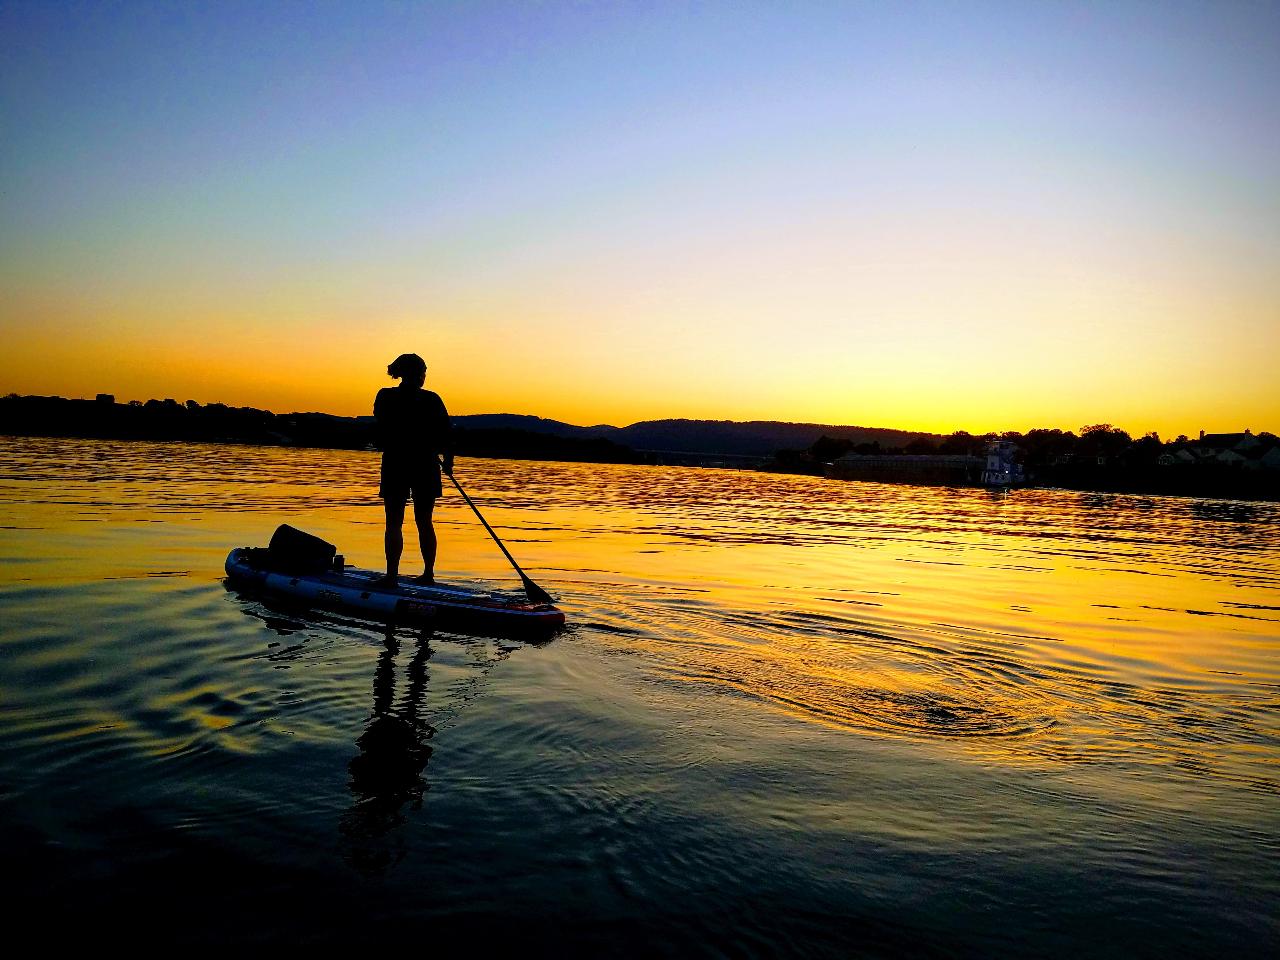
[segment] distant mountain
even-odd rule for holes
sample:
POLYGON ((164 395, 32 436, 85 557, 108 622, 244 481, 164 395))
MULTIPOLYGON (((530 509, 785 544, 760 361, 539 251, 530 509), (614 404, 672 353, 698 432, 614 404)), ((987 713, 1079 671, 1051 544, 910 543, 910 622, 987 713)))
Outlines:
MULTIPOLYGON (((768 458, 780 449, 805 450, 823 436, 859 443, 879 442, 884 448, 900 447, 919 437, 938 439, 936 435, 880 428, 826 424, 756 421, 746 422, 674 419, 643 421, 622 428, 608 425, 581 426, 534 416, 507 414, 485 414, 454 417, 459 450, 489 456, 515 456, 624 462, 653 453, 731 455, 768 458)), ((275 414, 269 411, 170 399, 117 404, 110 394, 100 394, 95 400, 9 396, 0 398, 0 433, 169 440, 224 441, 361 449, 375 439, 372 417, 344 417, 315 412, 275 414)))
POLYGON ((622 428, 606 425, 586 427, 530 416, 506 414, 486 414, 455 417, 454 424, 465 429, 515 429, 573 439, 606 439, 638 450, 764 456, 782 448, 795 449, 807 448, 824 435, 860 443, 878 441, 885 447, 901 446, 921 436, 936 440, 937 434, 845 425, 767 421, 748 422, 671 419, 638 422, 622 428))
POLYGON ((454 426, 469 430, 516 430, 565 438, 582 439, 612 438, 619 428, 607 425, 592 427, 582 427, 559 421, 527 415, 509 414, 480 414, 451 417, 454 426))
POLYGON ((823 436, 850 440, 855 443, 878 441, 887 446, 898 446, 925 434, 889 429, 842 425, 764 421, 736 422, 674 419, 640 422, 621 429, 617 440, 639 450, 658 450, 755 455, 768 455, 781 448, 797 449, 808 447, 823 436))

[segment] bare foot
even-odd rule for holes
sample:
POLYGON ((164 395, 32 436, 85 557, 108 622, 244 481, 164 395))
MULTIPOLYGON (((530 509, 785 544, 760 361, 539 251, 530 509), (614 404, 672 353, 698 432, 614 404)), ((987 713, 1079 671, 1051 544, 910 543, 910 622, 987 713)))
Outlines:
POLYGON ((381 588, 394 588, 398 587, 398 576, 387 574, 373 581, 373 586, 381 588))
POLYGON ((421 585, 435 585, 434 575, 429 573, 425 573, 414 579, 414 583, 421 585))

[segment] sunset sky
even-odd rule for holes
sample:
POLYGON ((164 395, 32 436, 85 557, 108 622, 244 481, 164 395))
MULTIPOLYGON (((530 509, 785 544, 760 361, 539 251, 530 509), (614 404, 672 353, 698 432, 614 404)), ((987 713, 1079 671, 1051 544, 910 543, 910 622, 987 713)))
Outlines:
POLYGON ((1112 422, 1134 433, 1280 429, 1280 3, 803 3, 59 4, 4 1, 0 15, 0 392, 210 400, 272 409, 366 414, 395 354, 418 351, 452 413, 521 412, 586 424, 670 417, 805 420, 951 432, 1112 422))

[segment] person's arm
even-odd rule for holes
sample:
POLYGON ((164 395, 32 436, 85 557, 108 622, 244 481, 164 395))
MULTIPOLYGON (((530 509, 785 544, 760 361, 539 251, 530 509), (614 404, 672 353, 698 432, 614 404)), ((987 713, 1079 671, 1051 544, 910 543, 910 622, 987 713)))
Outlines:
POLYGON ((437 433, 439 448, 438 452, 441 456, 442 466, 447 475, 452 476, 454 463, 451 421, 443 401, 437 394, 438 404, 437 415, 439 419, 437 433))
POLYGON ((384 399, 385 390, 379 390, 375 398, 373 413, 375 420, 373 430, 375 444, 381 449, 385 449, 386 419, 386 407, 384 399))

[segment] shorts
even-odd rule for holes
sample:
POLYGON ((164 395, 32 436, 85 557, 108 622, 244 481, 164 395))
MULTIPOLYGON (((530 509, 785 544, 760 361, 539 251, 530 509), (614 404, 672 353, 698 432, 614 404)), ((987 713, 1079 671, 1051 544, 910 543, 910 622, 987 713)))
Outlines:
POLYGON ((416 502, 420 502, 437 499, 443 494, 439 464, 423 463, 407 463, 389 459, 384 455, 381 468, 379 496, 386 501, 404 503, 411 498, 416 502))

